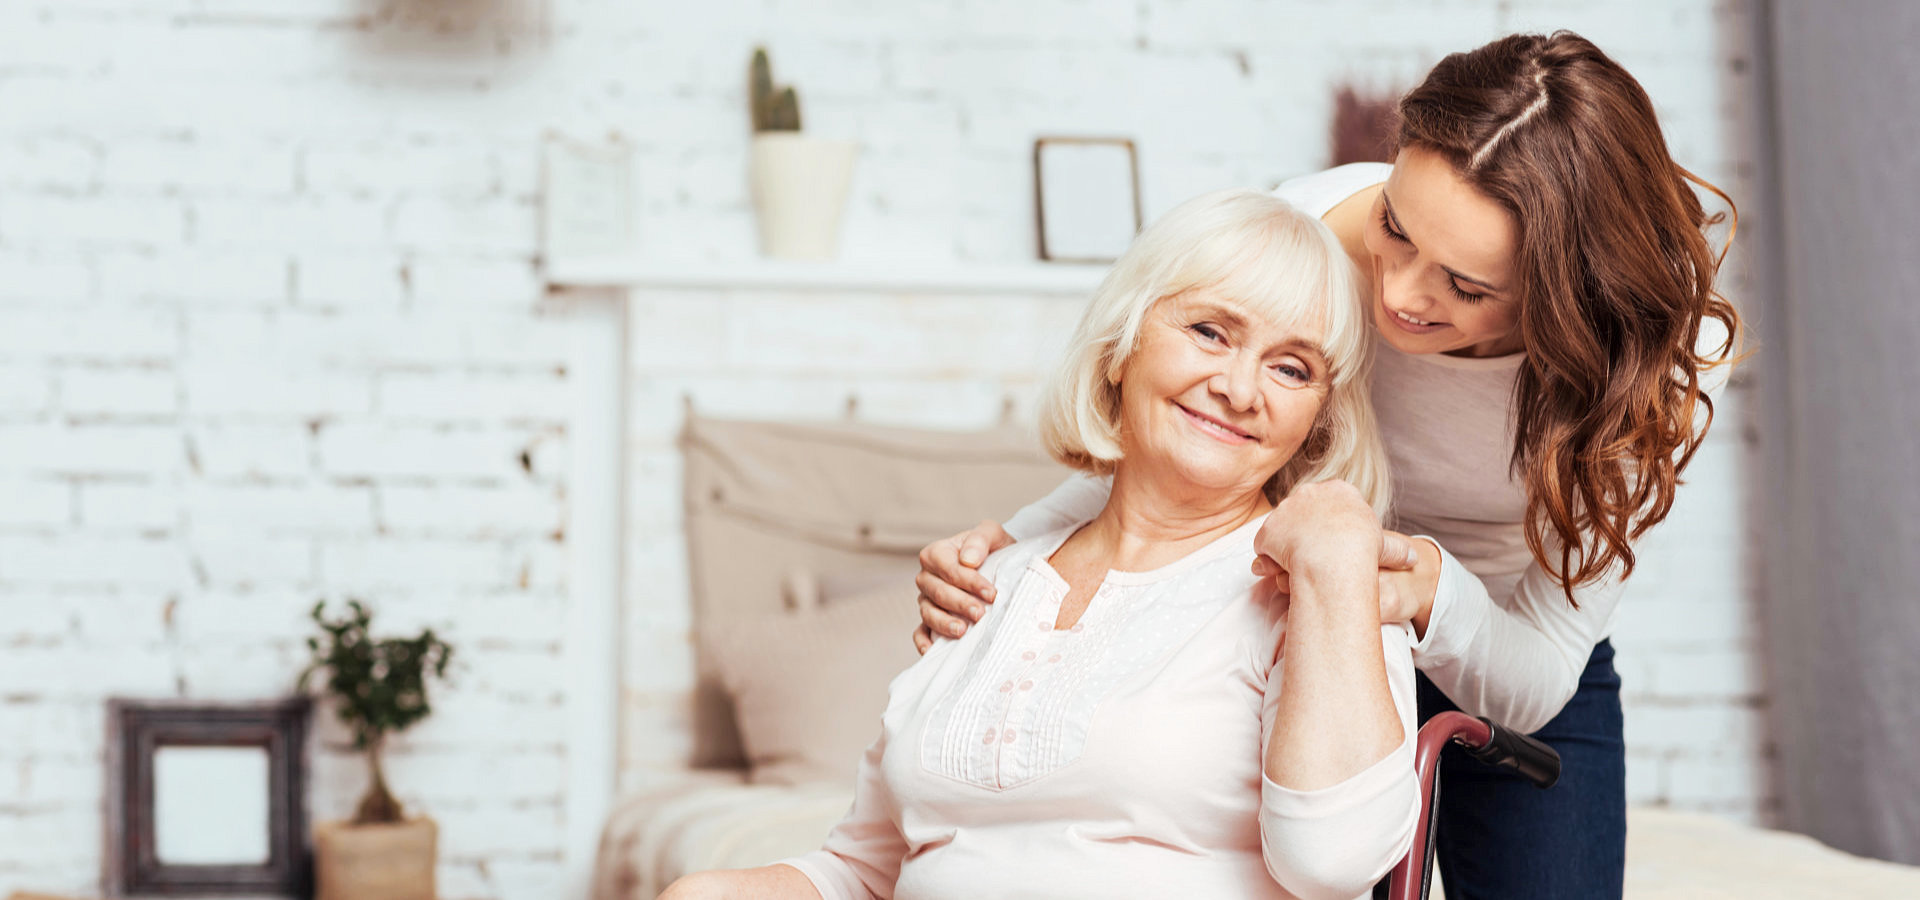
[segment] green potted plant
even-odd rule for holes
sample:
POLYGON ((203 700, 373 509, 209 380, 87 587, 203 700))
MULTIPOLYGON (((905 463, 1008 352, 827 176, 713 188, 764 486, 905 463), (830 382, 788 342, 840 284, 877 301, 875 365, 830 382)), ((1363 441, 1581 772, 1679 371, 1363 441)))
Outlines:
POLYGON ((374 639, 370 634, 372 615, 360 602, 350 599, 348 614, 332 621, 325 616, 325 602, 317 603, 310 615, 323 633, 306 640, 313 657, 298 681, 303 692, 314 674, 324 674, 323 697, 335 703, 340 720, 352 732, 354 748, 366 754, 371 782, 350 820, 317 823, 314 829, 316 900, 436 900, 437 824, 428 816, 409 818, 387 786, 381 759, 387 739, 426 718, 431 712, 427 689, 428 676, 444 679, 453 650, 429 628, 413 638, 374 639))
POLYGON ((802 134, 798 95, 792 86, 775 86, 765 48, 755 49, 749 70, 749 104, 753 134, 750 164, 750 185, 756 209, 762 253, 774 258, 823 261, 832 259, 837 251, 839 231, 858 147, 853 141, 823 139, 802 134))

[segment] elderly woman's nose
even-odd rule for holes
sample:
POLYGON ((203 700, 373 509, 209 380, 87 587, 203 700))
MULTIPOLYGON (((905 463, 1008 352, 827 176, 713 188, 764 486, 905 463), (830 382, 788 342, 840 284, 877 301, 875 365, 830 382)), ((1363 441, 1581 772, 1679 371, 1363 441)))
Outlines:
POLYGON ((1210 380, 1209 388, 1224 399, 1232 409, 1243 411, 1259 411, 1264 398, 1258 380, 1264 367, 1259 359, 1237 360, 1210 380))

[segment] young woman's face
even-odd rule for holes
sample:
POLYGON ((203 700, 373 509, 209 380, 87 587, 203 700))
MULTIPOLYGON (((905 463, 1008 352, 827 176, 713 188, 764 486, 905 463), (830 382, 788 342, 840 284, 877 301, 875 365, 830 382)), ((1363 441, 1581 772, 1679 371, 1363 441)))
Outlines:
POLYGON ((1412 354, 1453 352, 1469 356, 1496 356, 1523 350, 1518 330, 1520 299, 1516 294, 1513 264, 1517 230, 1509 212, 1468 185, 1441 154, 1416 146, 1401 149, 1392 172, 1373 208, 1364 239, 1372 260, 1373 313, 1380 332, 1395 349, 1412 354))
POLYGON ((1159 300, 1146 314, 1136 348, 1125 363, 1121 381, 1122 465, 1139 468, 1151 477, 1170 477, 1185 487, 1235 494, 1257 489, 1288 462, 1306 439, 1332 387, 1328 364, 1318 348, 1322 341, 1319 326, 1285 327, 1264 320, 1241 303, 1217 290, 1199 289, 1159 300))

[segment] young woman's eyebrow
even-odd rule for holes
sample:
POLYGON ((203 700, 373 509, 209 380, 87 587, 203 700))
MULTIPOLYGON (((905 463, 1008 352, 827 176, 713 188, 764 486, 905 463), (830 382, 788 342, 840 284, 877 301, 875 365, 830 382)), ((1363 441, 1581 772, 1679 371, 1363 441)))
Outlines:
MULTIPOLYGON (((1501 289, 1486 280, 1464 274, 1444 265, 1439 266, 1452 277, 1480 288, 1490 293, 1499 293, 1501 289)), ((1401 222, 1394 210, 1392 202, 1383 186, 1382 195, 1386 214, 1395 229, 1410 243, 1417 243, 1401 222)))

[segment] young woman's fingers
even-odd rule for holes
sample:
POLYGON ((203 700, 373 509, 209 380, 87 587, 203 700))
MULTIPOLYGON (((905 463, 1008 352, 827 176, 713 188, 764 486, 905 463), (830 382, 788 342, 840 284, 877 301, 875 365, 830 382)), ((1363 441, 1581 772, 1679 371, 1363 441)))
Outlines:
POLYGON ((1380 560, 1380 568, 1392 570, 1410 570, 1416 566, 1418 559, 1412 539, 1403 534, 1392 531, 1383 531, 1380 560))
POLYGON ((951 615, 963 618, 970 622, 977 621, 984 613, 983 600, 959 587, 944 581, 934 574, 923 570, 915 576, 915 584, 922 597, 938 608, 951 615))
POLYGON ((913 633, 912 639, 918 653, 922 656, 931 648, 933 639, 930 628, 924 623, 917 627, 913 633))
POLYGON ((987 603, 994 599, 994 588, 990 581, 980 574, 977 567, 965 564, 961 557, 961 545, 970 533, 962 533, 951 538, 928 545, 920 553, 921 571, 916 580, 922 591, 942 607, 954 612, 964 612, 964 606, 949 603, 945 594, 929 590, 930 582, 954 588, 987 603))
POLYGON ((963 564, 977 569, 990 553, 1014 542, 1012 537, 998 523, 991 520, 983 520, 973 528, 959 536, 961 540, 959 559, 963 564))
POLYGON ((940 607, 923 594, 917 599, 923 625, 938 634, 956 638, 964 635, 968 622, 940 607))

